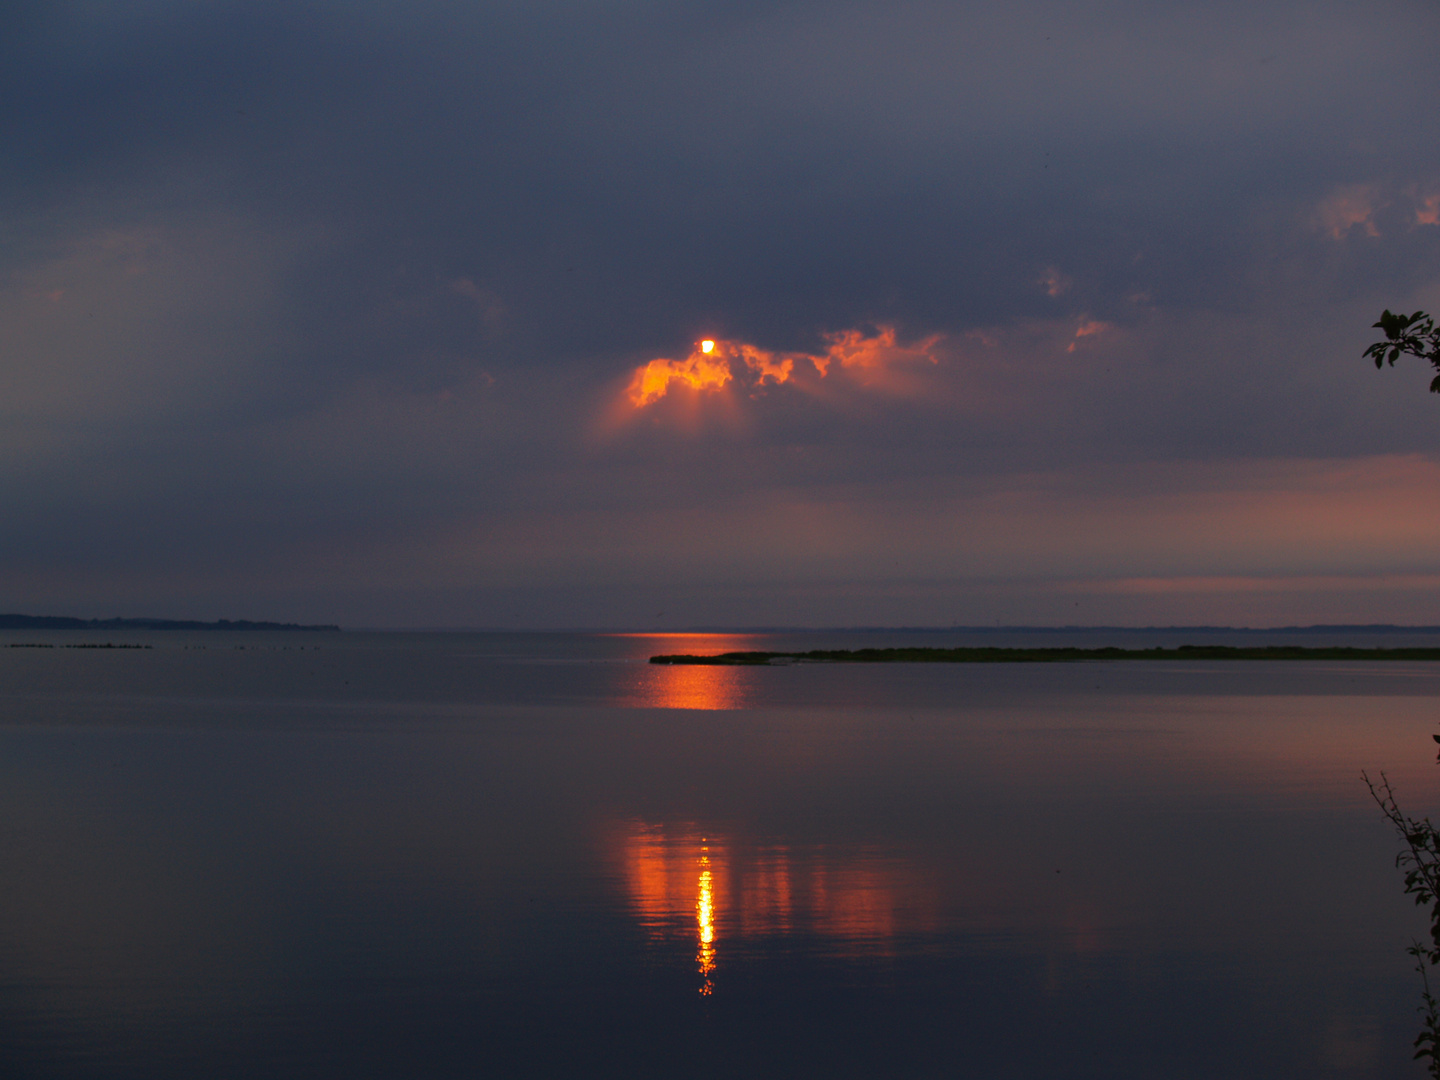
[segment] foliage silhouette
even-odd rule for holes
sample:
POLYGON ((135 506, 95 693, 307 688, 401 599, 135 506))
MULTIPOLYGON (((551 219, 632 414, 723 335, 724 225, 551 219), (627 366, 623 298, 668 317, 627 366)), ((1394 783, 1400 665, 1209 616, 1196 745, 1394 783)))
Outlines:
MULTIPOLYGON (((1440 966, 1440 832, 1428 817, 1421 819, 1408 818, 1400 809, 1389 781, 1382 771, 1379 783, 1372 782, 1367 774, 1361 773, 1372 796, 1402 839, 1404 846, 1396 858, 1396 866, 1405 871, 1405 893, 1414 896, 1417 906, 1430 906, 1430 942, 1428 946, 1414 940, 1408 950, 1422 979, 1422 1028, 1414 1042, 1416 1059, 1429 1059, 1429 1075, 1440 1080, 1440 1005, 1431 988, 1427 969, 1440 966)), ((1440 744, 1440 734, 1433 739, 1440 744)))
MULTIPOLYGON (((1387 308, 1373 326, 1384 331, 1387 340, 1374 343, 1367 348, 1363 355, 1374 359, 1377 369, 1387 362, 1392 365, 1401 354, 1414 355, 1429 362, 1440 372, 1440 331, 1436 327, 1433 318, 1423 311, 1418 311, 1411 315, 1392 313, 1387 308)), ((1440 393, 1440 373, 1430 383, 1430 391, 1440 393)))

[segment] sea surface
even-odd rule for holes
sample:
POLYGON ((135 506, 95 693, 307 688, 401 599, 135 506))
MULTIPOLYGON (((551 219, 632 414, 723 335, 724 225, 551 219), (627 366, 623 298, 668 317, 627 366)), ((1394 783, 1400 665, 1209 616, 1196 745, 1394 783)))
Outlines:
MULTIPOLYGON (((834 633, 664 635, 15 631, 0 634, 0 1076, 49 1078, 680 1077, 1412 1077, 1421 985, 1404 948, 1427 928, 1393 864, 1397 841, 1360 778, 1387 773, 1408 813, 1440 811, 1440 664, 1189 662, 978 665, 797 665, 767 668, 649 666, 653 653, 957 644, 1181 645, 1187 635, 834 633)), ((1353 634, 1295 639, 1305 644, 1438 644, 1440 637, 1353 634)), ((1280 644, 1288 638, 1234 634, 1205 642, 1280 644)))

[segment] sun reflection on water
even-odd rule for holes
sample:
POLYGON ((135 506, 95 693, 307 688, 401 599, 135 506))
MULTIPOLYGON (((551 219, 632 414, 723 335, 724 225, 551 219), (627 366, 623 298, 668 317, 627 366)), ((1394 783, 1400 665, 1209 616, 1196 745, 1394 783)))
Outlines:
POLYGON ((699 993, 706 996, 713 994, 713 983, 711 976, 715 969, 715 937, 713 879, 707 848, 702 848, 696 905, 696 911, 699 941, 697 959, 698 969, 703 981, 699 993))
POLYGON ((620 823, 612 834, 633 911, 654 942, 691 942, 702 995, 712 995, 721 961, 719 943, 724 936, 727 956, 778 936, 800 936, 832 955, 891 955, 897 936, 933 930, 937 924, 936 898, 930 886, 913 871, 869 851, 841 852, 825 848, 798 849, 783 845, 746 845, 691 826, 672 827, 631 821, 620 823))
MULTIPOLYGON (((701 710, 743 709, 749 702, 750 674, 744 668, 704 665, 645 665, 632 690, 632 703, 644 707, 701 710)), ((680 633, 663 634, 614 635, 644 639, 645 655, 680 653, 704 655, 753 649, 759 646, 754 636, 733 634, 680 633)))
POLYGON ((652 707, 680 709, 713 710, 741 708, 744 704, 741 680, 741 669, 721 666, 666 665, 653 667, 654 675, 644 692, 645 704, 652 707))

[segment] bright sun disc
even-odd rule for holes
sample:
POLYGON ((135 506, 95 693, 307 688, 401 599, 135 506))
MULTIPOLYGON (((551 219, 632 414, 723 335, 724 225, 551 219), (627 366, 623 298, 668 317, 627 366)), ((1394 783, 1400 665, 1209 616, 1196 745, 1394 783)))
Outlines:
POLYGON ((709 353, 713 351, 716 343, 712 340, 705 340, 701 342, 701 349, 703 353, 709 353))

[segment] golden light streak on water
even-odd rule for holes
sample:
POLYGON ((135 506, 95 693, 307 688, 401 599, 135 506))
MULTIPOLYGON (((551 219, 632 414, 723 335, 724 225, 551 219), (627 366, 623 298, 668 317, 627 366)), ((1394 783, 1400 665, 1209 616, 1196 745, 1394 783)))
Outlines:
POLYGON ((741 962, 759 940, 799 934, 824 941, 830 955, 890 956, 901 935, 931 932, 939 925, 933 883, 902 862, 868 848, 840 852, 821 846, 798 850, 785 845, 751 844, 689 824, 667 826, 632 820, 617 822, 607 841, 619 862, 635 916, 653 941, 669 941, 692 952, 703 996, 714 995, 720 936, 726 936, 729 963, 741 962))
POLYGON ((701 665, 653 665, 646 671, 647 681, 640 694, 645 706, 662 708, 708 710, 735 709, 743 706, 745 685, 739 669, 734 667, 701 665))
POLYGON ((713 877, 707 847, 704 847, 699 860, 700 868, 696 912, 699 941, 697 959, 698 969, 703 981, 699 991, 702 996, 713 995, 713 981, 711 977, 716 965, 713 877))

